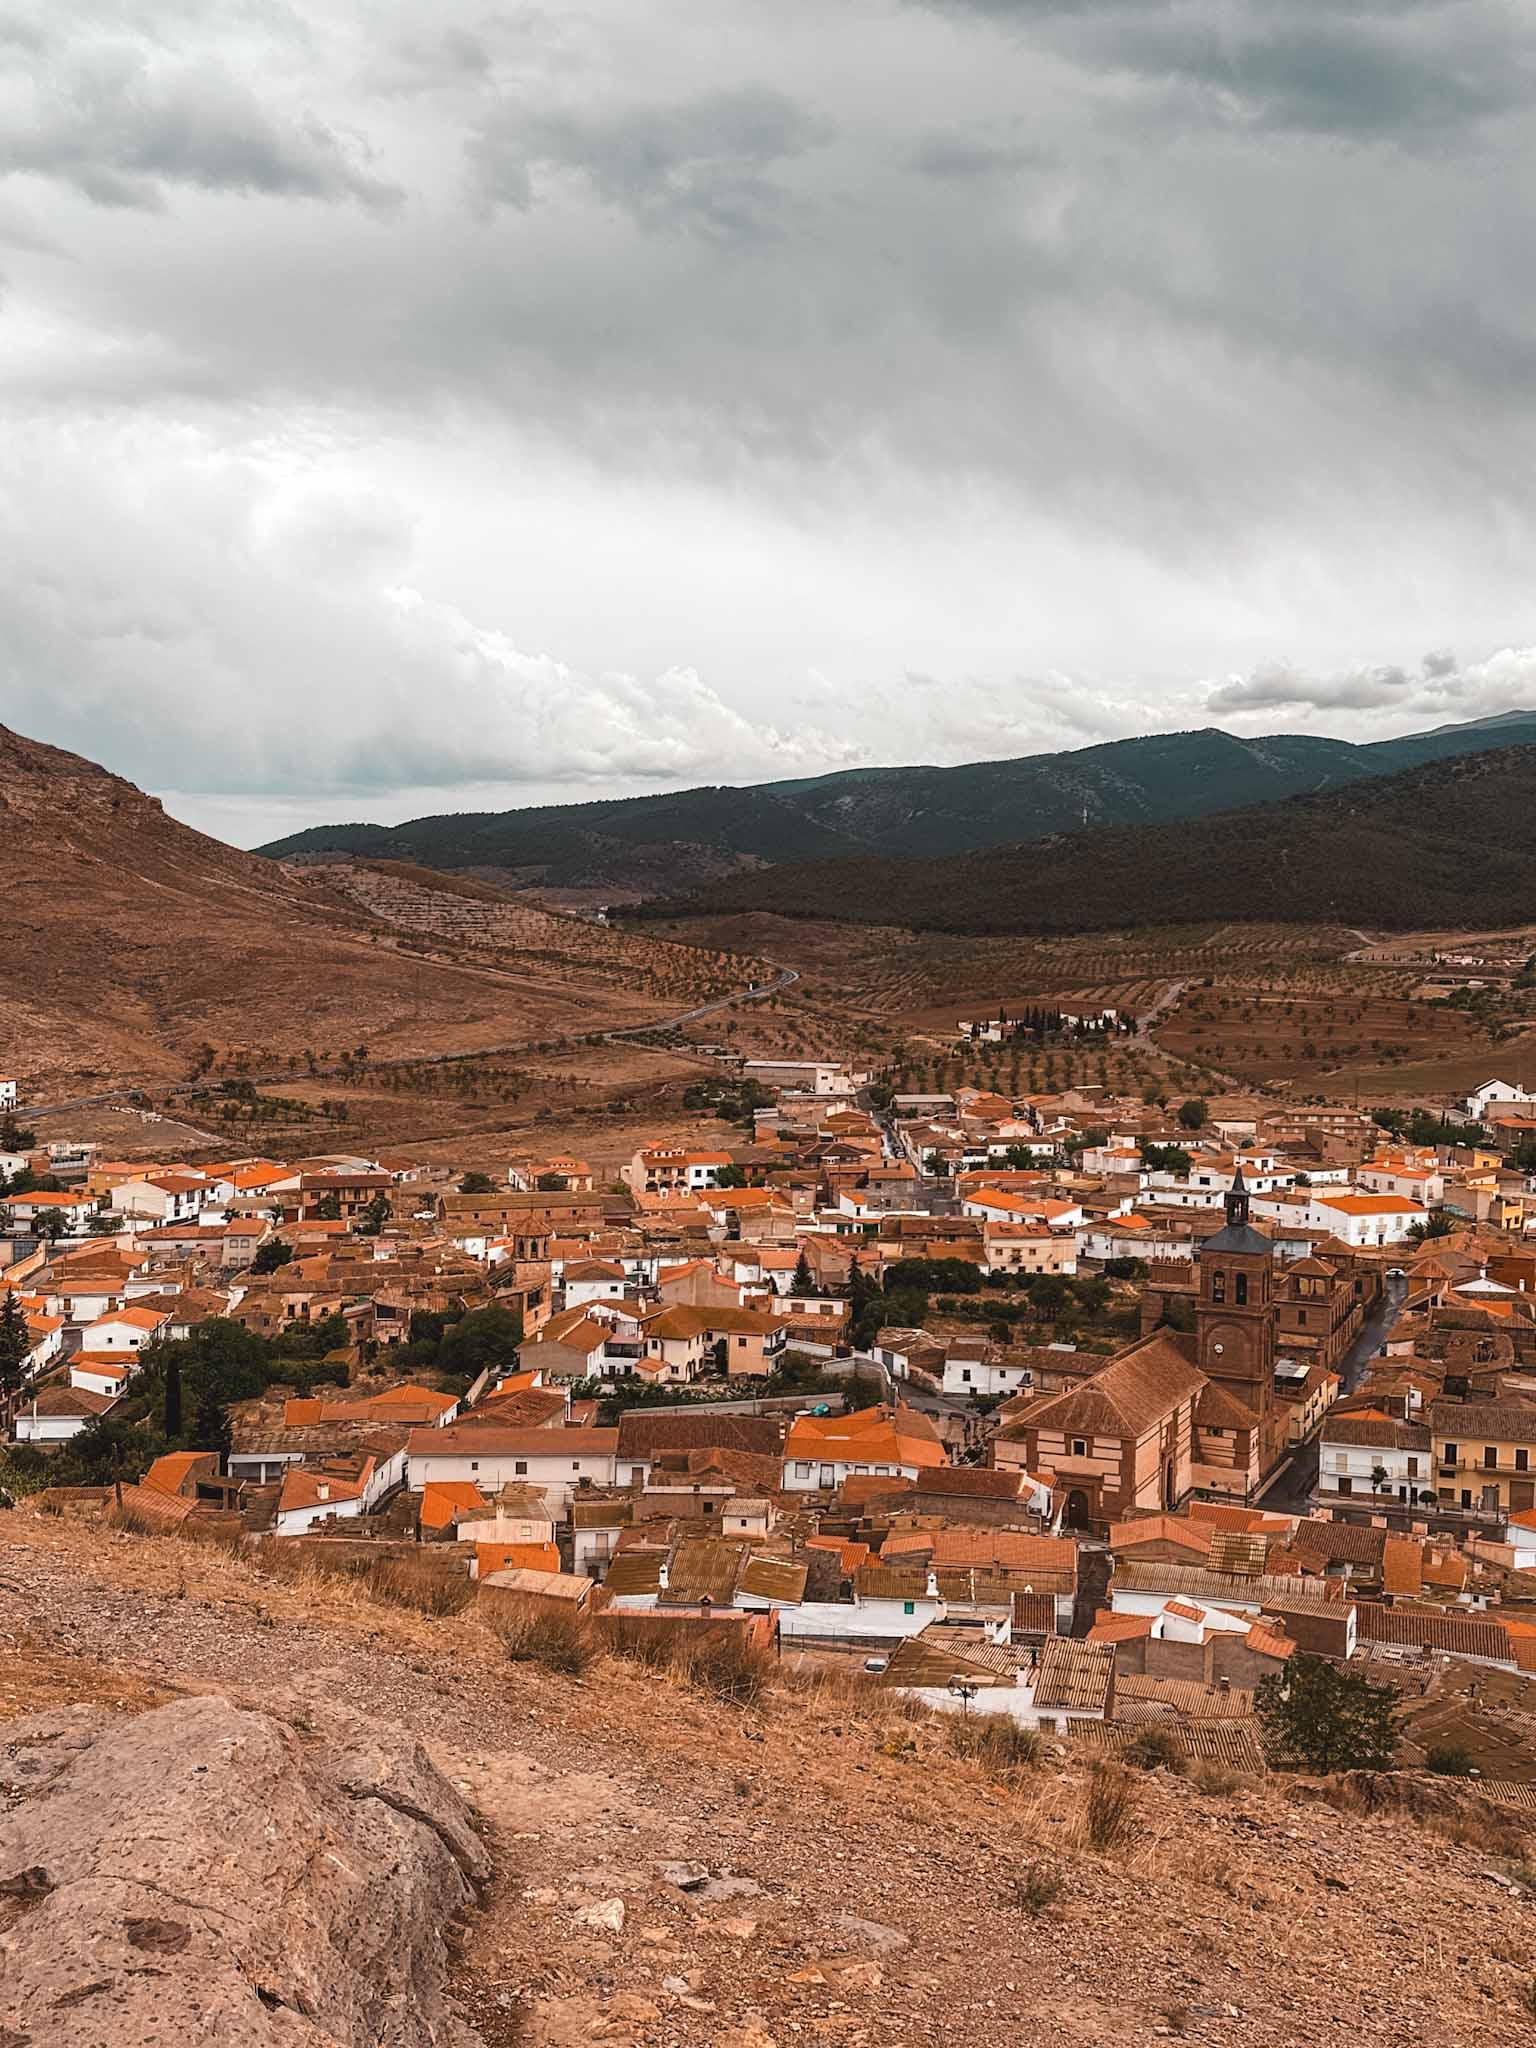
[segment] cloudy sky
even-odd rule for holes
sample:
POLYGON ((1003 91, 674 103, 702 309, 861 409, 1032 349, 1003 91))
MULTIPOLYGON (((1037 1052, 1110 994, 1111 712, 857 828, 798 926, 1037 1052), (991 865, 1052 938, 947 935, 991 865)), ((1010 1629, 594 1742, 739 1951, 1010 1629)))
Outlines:
POLYGON ((453 0, 0 0, 0 720, 128 773, 193 822, 249 844, 298 824, 788 776, 868 761, 966 760, 1209 722, 1374 737, 1536 701, 1536 268, 1530 263, 1536 11, 1507 0, 453 0))

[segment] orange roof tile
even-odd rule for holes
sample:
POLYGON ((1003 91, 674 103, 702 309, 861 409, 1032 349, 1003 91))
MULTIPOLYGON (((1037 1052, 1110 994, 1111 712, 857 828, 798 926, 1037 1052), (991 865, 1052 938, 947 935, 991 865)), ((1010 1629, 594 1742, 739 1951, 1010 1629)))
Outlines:
POLYGON ((457 1513, 488 1509, 485 1498, 471 1481, 441 1481, 428 1483, 424 1486, 419 1518, 422 1527, 437 1530, 451 1526, 457 1513))

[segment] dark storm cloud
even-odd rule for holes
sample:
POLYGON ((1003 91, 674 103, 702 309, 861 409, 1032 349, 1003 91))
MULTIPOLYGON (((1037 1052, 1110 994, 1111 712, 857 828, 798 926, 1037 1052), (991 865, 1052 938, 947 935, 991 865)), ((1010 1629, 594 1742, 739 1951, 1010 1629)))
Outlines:
POLYGON ((772 169, 830 139, 830 127, 784 94, 765 87, 745 86, 679 101, 547 113, 518 106, 503 107, 487 120, 468 148, 473 178, 481 198, 525 209, 533 203, 535 182, 542 173, 568 173, 585 183, 602 202, 626 210, 645 226, 681 227, 726 240, 759 235, 774 225, 784 201, 772 169))
POLYGON ((1165 98, 1170 120, 1363 140, 1385 138, 1412 145, 1428 143, 1529 103, 1532 85, 1531 24, 1499 0, 1365 0, 1308 0, 1301 6, 1277 0, 1174 0, 1148 6, 1143 0, 929 0, 941 10, 1036 36, 1106 73, 1128 73, 1165 98))
POLYGON ((5 82, 12 113, 0 127, 0 173, 31 173, 68 184, 99 205, 155 210, 164 203, 165 187, 184 187, 321 200, 352 199, 370 208, 390 208, 402 198, 399 188, 369 170, 363 145, 341 136, 308 108, 280 118, 267 110, 249 85, 212 56, 187 61, 119 42, 88 49, 76 43, 44 49, 14 67, 5 82))
POLYGON ((980 132, 949 131, 932 133, 913 146, 905 161, 908 168, 924 177, 945 180, 984 179, 1042 165, 1050 160, 1044 152, 1026 143, 980 132))

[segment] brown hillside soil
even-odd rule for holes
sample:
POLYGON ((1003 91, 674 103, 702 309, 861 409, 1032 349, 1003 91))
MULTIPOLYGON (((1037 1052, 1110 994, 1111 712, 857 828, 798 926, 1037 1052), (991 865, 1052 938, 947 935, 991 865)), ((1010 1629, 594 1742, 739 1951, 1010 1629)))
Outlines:
POLYGON ((294 870, 223 845, 169 818, 156 800, 90 762, 0 729, 0 833, 5 841, 7 970, 0 992, 0 1049, 34 1101, 126 1083, 180 1081, 204 1044, 231 1070, 260 1073, 309 1049, 330 1053, 360 1044, 395 1057, 509 1044, 643 1021, 750 982, 754 968, 650 938, 625 935, 456 886, 426 887, 412 872, 360 874, 329 868, 294 870))
POLYGON ((1072 1756, 994 1781, 948 1756, 943 1728, 779 1687, 760 1709, 729 1710, 604 1658, 578 1681, 511 1664, 472 1618, 434 1621, 371 1604, 337 1582, 269 1582, 219 1551, 47 1521, 24 1511, 0 1519, 0 1620, 7 1668, 46 1660, 51 1705, 63 1671, 88 1699, 132 1682, 256 1701, 318 1737, 328 1712, 356 1710, 415 1733, 485 1817, 498 1875, 484 1914, 472 1927, 455 1989, 493 2048, 571 2048, 593 2040, 656 2048, 788 2048, 788 2043, 1109 2044, 1180 2037, 1247 2048, 1433 2040, 1452 2048, 1536 2038, 1527 1995, 1536 1967, 1536 1914, 1485 1842, 1479 1854, 1414 1821, 1290 1799, 1279 1782, 1204 1794, 1189 1781, 1139 1777, 1131 1839, 1096 1853, 1081 1838, 1088 1767, 1072 1756), (660 1868, 675 1861, 702 1864, 717 1883, 684 1892, 660 1868))

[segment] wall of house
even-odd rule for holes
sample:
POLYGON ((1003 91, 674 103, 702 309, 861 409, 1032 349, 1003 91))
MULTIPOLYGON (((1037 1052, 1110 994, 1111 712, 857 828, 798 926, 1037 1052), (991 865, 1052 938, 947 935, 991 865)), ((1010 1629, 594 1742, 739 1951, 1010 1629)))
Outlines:
POLYGON ((613 1457, 583 1454, 573 1459, 568 1452, 549 1455, 504 1455, 456 1450, 446 1453, 417 1453, 410 1458, 409 1471, 412 1487, 422 1487, 434 1481, 467 1481, 489 1492, 511 1482, 524 1483, 542 1488, 551 1511, 562 1511, 584 1478, 595 1484, 613 1484, 615 1463, 613 1457))
POLYGON ((328 1519, 355 1519, 363 1513, 362 1497, 347 1499, 340 1499, 278 1513, 274 1525, 275 1533, 284 1536, 299 1535, 328 1519))

